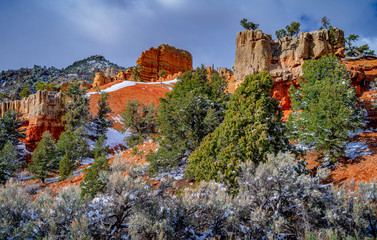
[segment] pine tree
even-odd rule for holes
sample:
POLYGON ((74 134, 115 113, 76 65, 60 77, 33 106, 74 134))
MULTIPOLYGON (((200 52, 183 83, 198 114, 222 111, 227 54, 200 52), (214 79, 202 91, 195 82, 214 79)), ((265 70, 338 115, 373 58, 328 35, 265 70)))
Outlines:
POLYGON ((32 162, 28 166, 28 171, 35 175, 33 178, 41 179, 43 183, 46 178, 50 176, 50 173, 56 173, 59 167, 59 162, 57 159, 57 152, 54 139, 50 132, 47 131, 42 134, 42 138, 32 155, 32 162))
POLYGON ((62 181, 66 179, 70 176, 72 175, 73 167, 72 169, 72 164, 68 156, 68 154, 65 154, 61 160, 60 159, 59 166, 59 175, 60 173, 59 181, 62 181))
POLYGON ((140 144, 149 136, 157 133, 157 109, 153 103, 146 105, 138 102, 138 100, 134 100, 132 101, 128 101, 126 105, 126 111, 122 112, 121 116, 123 120, 123 131, 129 130, 132 134, 131 136, 126 138, 127 145, 131 148, 140 144))
POLYGON ((94 149, 94 153, 95 159, 93 165, 86 171, 86 175, 83 182, 80 185, 82 192, 82 197, 87 195, 94 198, 97 193, 102 192, 106 188, 107 182, 107 178, 106 174, 109 166, 107 156, 108 148, 105 144, 105 140, 104 136, 100 136, 97 141, 94 149))
POLYGON ((184 73, 174 88, 172 92, 166 94, 166 99, 160 99, 158 122, 159 126, 160 147, 157 152, 148 154, 147 158, 150 163, 150 173, 155 173, 166 169, 170 169, 186 163, 187 156, 198 147, 203 138, 210 133, 223 121, 225 109, 229 96, 226 90, 227 85, 225 80, 217 74, 213 74, 209 80, 208 73, 203 65, 194 71, 184 73))
POLYGON ((290 130, 292 138, 310 147, 315 147, 319 150, 323 150, 324 154, 328 154, 331 161, 335 161, 336 157, 344 153, 345 144, 348 142, 350 136, 349 132, 357 129, 362 126, 363 110, 358 105, 358 100, 354 89, 349 78, 349 73, 344 65, 333 55, 329 55, 316 60, 309 60, 304 63, 303 68, 303 76, 304 80, 300 80, 300 88, 291 87, 289 92, 291 99, 292 112, 286 125, 290 130))
POLYGON ((204 138, 200 146, 188 157, 188 165, 185 171, 188 177, 195 177, 196 181, 204 180, 208 181, 212 179, 224 182, 229 186, 235 188, 237 185, 237 178, 240 164, 247 161, 251 161, 257 164, 261 162, 265 162, 269 153, 277 154, 278 152, 292 150, 292 148, 286 136, 286 129, 281 121, 282 113, 276 100, 270 97, 270 93, 273 87, 273 82, 271 76, 265 72, 247 76, 244 81, 231 98, 228 104, 223 123, 217 127, 215 131, 204 138))
POLYGON ((111 113, 112 112, 109 106, 108 99, 108 93, 104 92, 101 92, 101 96, 99 100, 98 101, 98 107, 99 107, 98 111, 97 116, 93 117, 94 128, 96 140, 100 135, 106 136, 107 130, 108 128, 113 126, 113 124, 111 120, 107 119, 109 117, 109 113, 111 113))
POLYGON ((259 28, 259 24, 256 24, 252 22, 247 22, 249 21, 245 18, 240 21, 240 25, 247 30, 255 30, 259 28))
POLYGON ((4 184, 9 178, 14 176, 16 170, 18 165, 17 160, 17 153, 12 144, 8 141, 0 152, 0 184, 4 184))
POLYGON ((66 95, 70 98, 66 102, 66 108, 67 112, 62 118, 65 122, 65 130, 72 132, 80 128, 86 131, 88 127, 88 122, 90 117, 89 106, 89 99, 85 94, 85 90, 81 89, 78 82, 72 82, 67 88, 66 95))
POLYGON ((84 158, 86 158, 89 148, 88 144, 82 132, 83 130, 80 128, 73 132, 67 131, 61 134, 61 135, 56 145, 57 149, 58 156, 61 158, 65 155, 69 160, 73 169, 77 167, 84 158))
POLYGON ((9 110, 10 111, 5 112, 2 118, 0 118, 0 149, 3 149, 5 145, 7 142, 11 142, 13 146, 13 147, 17 147, 20 143, 20 138, 25 138, 26 134, 22 133, 27 129, 21 129, 21 127, 24 122, 18 119, 17 117, 17 113, 18 112, 9 110))

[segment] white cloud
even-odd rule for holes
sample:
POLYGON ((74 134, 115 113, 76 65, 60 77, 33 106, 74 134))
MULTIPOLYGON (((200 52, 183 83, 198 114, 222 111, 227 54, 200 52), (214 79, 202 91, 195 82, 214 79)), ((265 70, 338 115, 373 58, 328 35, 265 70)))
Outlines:
POLYGON ((377 54, 377 37, 364 37, 360 39, 357 44, 358 45, 368 44, 371 50, 374 50, 377 54))
POLYGON ((159 3, 168 8, 179 8, 183 6, 186 2, 186 0, 157 0, 159 3))

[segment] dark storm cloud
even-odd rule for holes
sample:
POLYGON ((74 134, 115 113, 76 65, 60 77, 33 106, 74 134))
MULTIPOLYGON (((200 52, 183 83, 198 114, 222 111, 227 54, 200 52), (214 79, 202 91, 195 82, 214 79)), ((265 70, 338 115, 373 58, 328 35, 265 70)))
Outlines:
POLYGON ((330 17, 332 25, 345 30, 346 34, 355 33, 360 35, 362 43, 367 43, 377 50, 377 2, 370 0, 356 1, 352 0, 320 0, 314 1, 292 0, 61 0, 57 1, 45 0, 2 0, 0 4, 0 70, 38 65, 64 67, 76 60, 95 54, 101 54, 111 61, 123 66, 134 65, 141 52, 164 43, 192 52, 195 67, 200 64, 233 67, 236 33, 242 30, 239 24, 240 19, 246 18, 260 24, 260 28, 265 32, 271 34, 293 21, 301 21, 301 30, 308 31, 319 29, 321 16, 330 17))

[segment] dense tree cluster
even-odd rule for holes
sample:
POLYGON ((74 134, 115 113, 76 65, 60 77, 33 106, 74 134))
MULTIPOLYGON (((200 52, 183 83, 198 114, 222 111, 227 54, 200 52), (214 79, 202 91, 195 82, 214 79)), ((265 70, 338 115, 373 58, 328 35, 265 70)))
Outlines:
POLYGON ((185 160, 199 145, 203 138, 217 127, 222 122, 224 117, 225 107, 230 96, 226 91, 226 83, 224 79, 217 74, 212 74, 209 80, 207 70, 202 66, 193 71, 184 73, 175 86, 172 92, 166 94, 166 98, 161 98, 160 101, 158 118, 160 143, 160 149, 155 153, 148 154, 148 160, 151 164, 151 172, 154 172, 169 168, 171 169, 186 163, 185 160))
POLYGON ((200 145, 190 156, 188 160, 189 164, 186 170, 186 174, 190 177, 194 177, 198 181, 204 180, 208 181, 212 179, 220 182, 224 182, 229 186, 236 186, 241 163, 248 161, 258 164, 267 160, 267 154, 272 153, 276 154, 280 151, 287 151, 292 149, 287 137, 287 132, 281 120, 282 114, 279 104, 276 99, 269 97, 273 86, 273 82, 271 76, 266 72, 261 73, 247 76, 230 100, 227 106, 223 123, 213 132, 204 138, 200 145))

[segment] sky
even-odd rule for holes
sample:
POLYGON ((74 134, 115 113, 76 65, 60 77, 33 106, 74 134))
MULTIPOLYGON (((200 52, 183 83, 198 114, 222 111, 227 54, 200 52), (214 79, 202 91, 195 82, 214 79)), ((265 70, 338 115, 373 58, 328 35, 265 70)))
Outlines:
POLYGON ((97 54, 102 55, 112 62, 124 67, 134 66, 141 53, 152 47, 157 47, 161 44, 168 44, 188 51, 192 54, 194 68, 201 65, 233 68, 235 56, 235 40, 238 32, 243 31, 239 21, 245 17, 250 21, 260 24, 260 30, 273 36, 276 30, 281 29, 293 21, 300 21, 302 31, 312 31, 320 28, 322 16, 327 16, 333 26, 344 30, 346 36, 357 33, 360 37, 359 45, 367 43, 373 49, 377 51, 377 0, 0 0, 0 70, 14 69, 36 65, 63 68, 78 60, 97 54))

